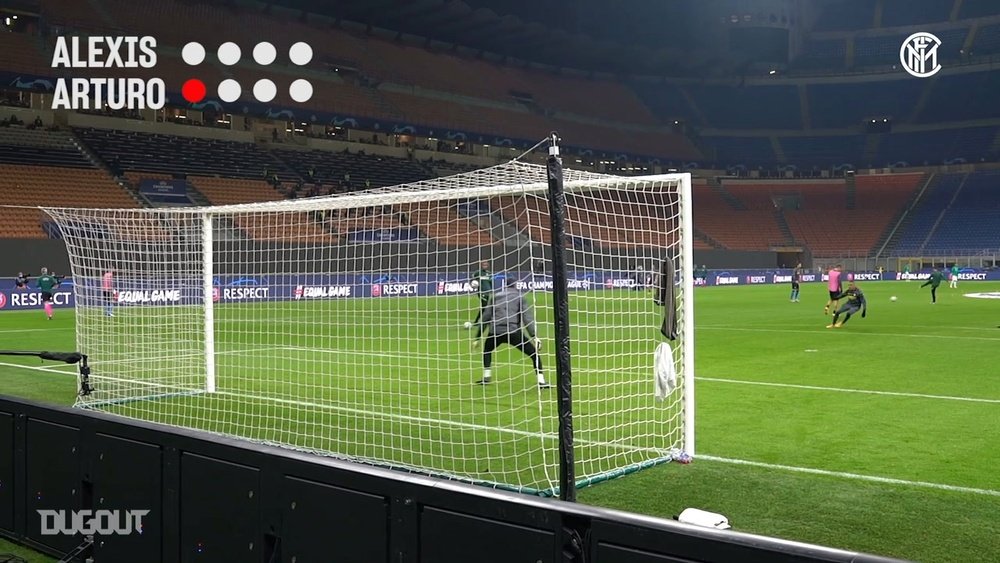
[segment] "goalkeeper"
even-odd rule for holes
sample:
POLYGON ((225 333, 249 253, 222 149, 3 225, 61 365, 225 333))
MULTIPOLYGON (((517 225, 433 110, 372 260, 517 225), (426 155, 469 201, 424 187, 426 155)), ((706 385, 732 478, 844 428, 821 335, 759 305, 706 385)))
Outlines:
POLYGON ((476 383, 484 385, 491 383, 491 368, 493 351, 502 344, 509 344, 532 359, 539 388, 547 388, 552 387, 545 380, 539 353, 540 341, 536 335, 536 327, 533 311, 525 299, 516 288, 509 286, 494 294, 492 301, 484 310, 481 323, 477 329, 475 338, 472 345, 474 349, 478 347, 484 326, 488 328, 489 334, 483 349, 483 378, 476 383), (524 338, 527 331, 528 339, 524 338))
POLYGON ((861 310, 862 319, 866 317, 867 304, 865 296, 861 289, 856 286, 855 282, 851 281, 847 290, 831 298, 838 300, 844 298, 848 299, 835 313, 832 323, 825 328, 840 328, 850 319, 852 315, 861 310), (846 314, 843 321, 839 320, 841 314, 846 314))

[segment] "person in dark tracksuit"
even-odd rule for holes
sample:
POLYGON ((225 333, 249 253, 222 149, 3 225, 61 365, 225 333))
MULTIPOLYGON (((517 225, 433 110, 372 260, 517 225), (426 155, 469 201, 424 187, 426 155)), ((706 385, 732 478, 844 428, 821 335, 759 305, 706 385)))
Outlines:
POLYGON ((485 308, 473 342, 473 349, 478 346, 485 327, 489 332, 483 350, 483 378, 476 383, 485 385, 491 382, 492 352, 502 344, 509 344, 532 359, 539 388, 550 388, 550 384, 546 382, 539 353, 540 341, 537 336, 533 311, 522 294, 514 287, 508 286, 493 295, 489 305, 485 308))
POLYGON ((936 268, 934 268, 930 276, 925 283, 918 287, 918 290, 928 285, 931 286, 932 305, 936 303, 936 292, 941 283, 944 281, 945 276, 936 268))

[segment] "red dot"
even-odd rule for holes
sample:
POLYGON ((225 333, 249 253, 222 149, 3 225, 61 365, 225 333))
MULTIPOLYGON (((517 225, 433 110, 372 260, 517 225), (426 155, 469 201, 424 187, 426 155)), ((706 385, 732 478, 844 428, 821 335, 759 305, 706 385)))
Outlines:
POLYGON ((203 82, 198 79, 189 79, 182 85, 182 94, 185 100, 190 103, 197 103, 203 100, 206 94, 206 88, 203 82))

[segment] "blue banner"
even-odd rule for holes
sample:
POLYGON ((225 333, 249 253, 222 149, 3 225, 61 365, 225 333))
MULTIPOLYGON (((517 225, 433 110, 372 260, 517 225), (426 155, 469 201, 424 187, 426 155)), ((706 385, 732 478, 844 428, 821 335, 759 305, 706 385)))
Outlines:
POLYGON ((190 201, 187 195, 188 188, 186 180, 180 179, 159 180, 151 179, 141 179, 139 187, 139 191, 147 200, 159 202, 168 202, 177 203, 190 201))
MULTIPOLYGON (((221 276, 213 279, 212 300, 217 303, 292 301, 369 298, 400 298, 475 294, 468 274, 450 273, 427 273, 411 274, 371 273, 259 276, 221 276)), ((201 278, 161 278, 133 279, 123 276, 116 280, 111 299, 119 307, 186 305, 200 305, 203 301, 203 287, 201 278)), ((647 271, 639 280, 635 271, 605 271, 595 272, 575 271, 569 273, 567 285, 571 291, 626 290, 642 291, 653 284, 647 271)), ((696 286, 716 286, 790 284, 792 270, 711 270, 704 279, 695 279, 696 286)), ((101 289, 101 279, 88 279, 75 286, 67 279, 53 292, 53 305, 60 308, 73 307, 78 303, 85 307, 104 307, 109 296, 101 289)), ((0 310, 34 309, 42 306, 41 293, 37 288, 16 289, 9 278, 0 291, 0 310)), ((553 281, 550 276, 521 271, 495 275, 494 284, 497 288, 512 285, 522 291, 553 291, 553 281)), ((866 282, 908 280, 927 280, 930 271, 911 273, 870 271, 845 273, 845 279, 866 282)), ((1000 281, 1000 270, 967 269, 959 274, 959 281, 1000 281)), ((827 280, 825 274, 809 273, 801 275, 801 283, 821 283, 827 280)))

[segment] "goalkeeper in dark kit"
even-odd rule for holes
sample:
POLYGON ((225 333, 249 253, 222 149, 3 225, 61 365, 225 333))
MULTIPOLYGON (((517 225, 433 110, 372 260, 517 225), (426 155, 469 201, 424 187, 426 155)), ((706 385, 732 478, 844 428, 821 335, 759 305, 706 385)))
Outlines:
POLYGON ((852 280, 846 290, 838 295, 835 300, 846 298, 847 300, 835 313, 832 323, 825 328, 840 328, 855 314, 860 310, 862 318, 866 318, 867 306, 867 302, 863 292, 852 280), (845 315, 844 319, 840 320, 841 314, 845 315))

